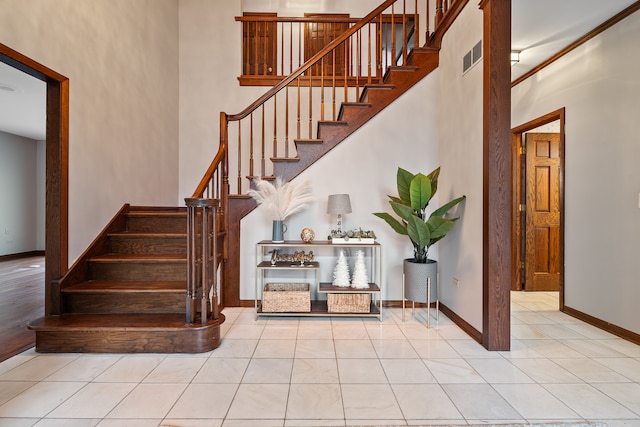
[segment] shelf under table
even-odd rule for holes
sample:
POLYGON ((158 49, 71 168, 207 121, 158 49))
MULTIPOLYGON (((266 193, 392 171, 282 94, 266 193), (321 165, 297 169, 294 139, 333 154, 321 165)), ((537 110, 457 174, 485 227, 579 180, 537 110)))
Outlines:
POLYGON ((285 316, 289 317, 294 316, 309 316, 342 317, 380 317, 380 309, 375 303, 371 302, 370 305, 370 313, 328 313, 327 301, 312 300, 311 303, 311 312, 263 312, 261 303, 258 305, 257 314, 261 316, 285 316))
POLYGON ((321 282, 319 285, 318 292, 321 293, 338 293, 342 294, 359 293, 380 293, 380 288, 374 283, 370 283, 368 288, 339 287, 329 283, 321 282))

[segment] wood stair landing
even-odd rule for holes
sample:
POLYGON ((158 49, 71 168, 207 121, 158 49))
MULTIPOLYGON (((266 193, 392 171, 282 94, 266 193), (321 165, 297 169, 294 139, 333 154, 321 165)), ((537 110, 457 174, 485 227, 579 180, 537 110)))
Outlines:
POLYGON ((125 205, 60 282, 60 314, 46 316, 31 323, 28 327, 36 332, 36 351, 43 352, 137 353, 142 352, 167 353, 193 353, 211 351, 220 344, 220 326, 224 321, 224 316, 205 325, 187 323, 185 310, 186 302, 186 273, 187 267, 186 212, 185 208, 148 208, 125 205))

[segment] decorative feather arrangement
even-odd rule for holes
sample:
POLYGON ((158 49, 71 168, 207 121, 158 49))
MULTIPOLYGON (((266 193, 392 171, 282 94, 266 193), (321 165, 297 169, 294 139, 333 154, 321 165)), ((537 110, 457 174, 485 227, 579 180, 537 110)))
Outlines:
POLYGON ((258 204, 263 206, 272 215, 274 220, 284 220, 288 217, 307 208, 313 199, 309 182, 306 179, 298 183, 290 182, 285 183, 281 177, 277 177, 273 184, 269 181, 258 179, 254 180, 254 189, 249 190, 248 193, 258 204))

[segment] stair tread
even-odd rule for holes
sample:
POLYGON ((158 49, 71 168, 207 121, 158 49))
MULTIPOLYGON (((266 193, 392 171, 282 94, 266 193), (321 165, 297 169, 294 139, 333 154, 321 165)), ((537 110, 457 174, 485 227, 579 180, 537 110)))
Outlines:
POLYGON ((403 65, 405 66, 391 66, 387 69, 394 71, 397 71, 414 72, 420 69, 419 68, 418 66, 407 65, 403 65))
POLYGON ((296 156, 297 157, 270 157, 270 160, 274 162, 296 162, 300 160, 300 158, 296 156))
POLYGON ((378 83, 374 84, 367 84, 363 87, 366 89, 381 89, 390 90, 395 88, 395 85, 392 84, 378 83))
POLYGON ((38 319, 32 322, 29 326, 30 329, 38 331, 85 330, 97 331, 114 330, 121 330, 124 328, 127 330, 179 330, 187 328, 199 328, 203 326, 198 323, 194 324, 186 323, 185 314, 181 313, 117 314, 107 313, 105 314, 65 314, 57 316, 49 316, 38 319))
POLYGON ((320 120, 316 123, 318 123, 318 125, 323 124, 339 126, 348 126, 348 123, 343 121, 333 120, 320 120))
POLYGON ((125 214, 131 216, 175 216, 177 217, 186 215, 186 209, 183 207, 159 207, 155 208, 151 207, 132 207, 130 211, 125 214))
POLYGON ((178 292, 176 291, 186 292, 186 281, 118 281, 95 280, 83 282, 61 290, 65 293, 73 293, 77 292, 88 293, 117 292, 156 292, 160 293, 167 292, 178 292))
POLYGON ((173 232, 165 232, 161 233, 151 232, 145 233, 147 232, 136 232, 125 231, 121 232, 109 233, 107 235, 110 237, 155 237, 160 238, 164 237, 169 238, 181 238, 186 237, 187 233, 173 232))
POLYGON ((368 108, 372 107, 372 104, 367 102, 343 102, 341 105, 341 107, 347 107, 364 108, 368 108))
POLYGON ((308 144, 322 144, 324 141, 325 140, 321 138, 317 139, 309 138, 305 139, 303 138, 301 139, 294 139, 294 143, 299 144, 297 143, 308 144))
POLYGON ((95 256, 89 259, 92 262, 131 262, 133 261, 138 262, 179 261, 186 261, 186 255, 182 254, 129 254, 114 253, 95 256))

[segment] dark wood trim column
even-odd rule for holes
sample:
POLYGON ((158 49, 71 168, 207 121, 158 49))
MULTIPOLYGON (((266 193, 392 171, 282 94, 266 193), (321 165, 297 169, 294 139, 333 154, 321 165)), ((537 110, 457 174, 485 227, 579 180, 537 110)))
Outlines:
POLYGON ((59 290, 56 282, 68 271, 68 154, 69 132, 69 80, 64 76, 0 43, 0 60, 34 77, 47 83, 46 120, 46 179, 45 262, 45 314, 59 314, 59 290))
POLYGON ((489 350, 498 351, 510 350, 510 306, 511 270, 511 157, 510 110, 511 103, 510 66, 509 58, 511 41, 511 0, 482 0, 479 7, 484 11, 483 60, 484 73, 483 94, 483 269, 483 319, 482 344, 489 350))
POLYGON ((61 314, 60 299, 60 290, 57 285, 59 280, 68 271, 68 169, 69 111, 69 80, 65 78, 61 81, 47 79, 47 97, 46 160, 46 182, 45 259, 45 315, 61 314))

